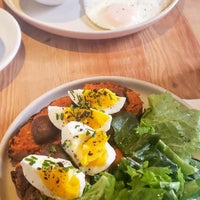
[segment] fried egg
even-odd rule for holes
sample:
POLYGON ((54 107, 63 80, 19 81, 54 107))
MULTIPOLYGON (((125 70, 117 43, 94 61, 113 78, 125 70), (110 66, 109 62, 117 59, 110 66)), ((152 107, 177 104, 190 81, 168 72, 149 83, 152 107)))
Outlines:
POLYGON ((100 111, 93 109, 88 109, 76 107, 64 107, 52 106, 48 106, 48 115, 50 120, 58 129, 62 129, 63 126, 71 121, 79 121, 91 127, 96 130, 100 129, 106 131, 108 131, 110 128, 112 119, 111 115, 109 115, 100 111))
POLYGON ((74 103, 79 106, 82 107, 94 108, 95 109, 100 110, 106 113, 111 114, 119 112, 123 106, 126 100, 126 98, 117 96, 117 95, 108 89, 104 88, 105 89, 93 90, 84 90, 80 89, 68 91, 68 94, 74 103))
POLYGON ((104 28, 105 29, 112 29, 130 26, 136 25, 140 23, 144 22, 152 18, 157 15, 169 5, 172 1, 173 0, 83 0, 84 4, 85 12, 88 18, 94 23, 100 27, 104 28))
POLYGON ((96 131, 90 127, 80 122, 72 121, 63 127, 61 133, 61 143, 63 148, 81 170, 85 173, 89 175, 94 175, 105 170, 112 164, 115 159, 116 155, 115 151, 112 146, 108 142, 108 137, 105 131, 100 130, 96 131))
POLYGON ((69 200, 77 198, 81 196, 83 192, 85 185, 85 174, 78 169, 73 167, 71 162, 67 160, 58 158, 57 159, 50 157, 42 155, 29 155, 22 160, 20 164, 21 164, 23 171, 25 177, 31 185, 32 185, 36 188, 43 194, 54 199, 61 200, 69 200))

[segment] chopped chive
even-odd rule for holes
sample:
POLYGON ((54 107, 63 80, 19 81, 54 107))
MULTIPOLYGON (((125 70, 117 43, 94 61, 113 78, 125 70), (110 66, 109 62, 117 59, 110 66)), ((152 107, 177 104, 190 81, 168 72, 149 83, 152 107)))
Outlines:
POLYGON ((29 166, 30 164, 31 166, 36 163, 37 158, 34 156, 30 156, 32 157, 26 157, 25 160, 29 162, 29 166))
POLYGON ((94 131, 92 135, 92 137, 96 137, 96 131, 94 131))
POLYGON ((47 197, 43 195, 39 197, 39 200, 46 200, 47 198, 47 197))
POLYGON ((78 168, 77 173, 81 173, 82 171, 83 170, 79 169, 78 168))
POLYGON ((64 118, 64 113, 61 113, 60 115, 60 119, 63 120, 64 118))
POLYGON ((51 147, 50 145, 50 152, 52 153, 56 153, 56 148, 53 144, 51 147))
POLYGON ((98 101, 98 105, 101 106, 101 101, 99 96, 98 101))
POLYGON ((70 93, 73 97, 75 99, 74 91, 72 90, 68 92, 70 92, 70 93))
POLYGON ((68 167, 63 167, 63 169, 65 172, 68 171, 68 170, 73 168, 73 166, 66 166, 68 167))
POLYGON ((65 147, 68 148, 72 146, 72 142, 69 140, 65 140, 63 144, 62 145, 65 149, 65 147))
POLYGON ((51 165, 55 165, 55 162, 54 162, 50 160, 44 160, 43 165, 42 163, 42 168, 45 169, 47 169, 51 167, 51 165))
POLYGON ((81 127, 80 126, 80 125, 76 125, 75 128, 81 127))
POLYGON ((56 120, 60 119, 59 118, 59 114, 57 112, 56 114, 56 120))

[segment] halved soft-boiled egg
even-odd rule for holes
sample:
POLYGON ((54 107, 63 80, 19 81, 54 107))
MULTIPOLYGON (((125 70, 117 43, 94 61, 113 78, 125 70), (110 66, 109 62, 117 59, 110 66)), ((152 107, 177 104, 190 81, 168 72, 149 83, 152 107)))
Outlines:
POLYGON ((172 1, 173 0, 83 0, 84 4, 85 12, 89 19, 97 25, 103 28, 108 29, 112 29, 134 25, 136 25, 152 18, 158 14, 168 6, 172 1))
POLYGON ((100 111, 91 108, 91 109, 75 107, 64 107, 52 106, 48 106, 48 115, 50 120, 57 128, 62 129, 63 126, 71 121, 79 121, 91 127, 96 130, 101 129, 107 131, 110 129, 112 119, 111 115, 109 115, 100 111))
POLYGON ((108 142, 108 137, 105 131, 99 130, 95 130, 88 126, 80 122, 72 121, 66 125, 62 128, 61 137, 61 142, 63 147, 66 152, 72 159, 80 169, 84 172, 89 175, 94 175, 105 170, 112 164, 115 159, 116 155, 115 151, 112 147, 108 142))
POLYGON ((32 185, 36 188, 43 194, 49 197, 60 200, 69 200, 77 198, 81 196, 83 192, 85 185, 85 174, 78 169, 75 168, 70 161, 63 159, 57 158, 57 159, 50 157, 42 155, 29 155, 22 160, 21 163, 24 175, 31 185, 32 185))
POLYGON ((126 100, 126 98, 117 96, 117 95, 108 89, 106 88, 102 88, 104 89, 94 90, 84 90, 80 89, 68 91, 68 94, 74 103, 79 106, 82 107, 92 108, 103 111, 106 113, 111 114, 119 112, 123 106, 126 100))

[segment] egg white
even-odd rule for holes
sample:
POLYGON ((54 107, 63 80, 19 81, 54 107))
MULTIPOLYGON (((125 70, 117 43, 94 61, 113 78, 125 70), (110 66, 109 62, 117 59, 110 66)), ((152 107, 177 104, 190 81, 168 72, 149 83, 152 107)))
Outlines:
POLYGON ((152 18, 157 15, 169 5, 172 1, 173 0, 83 0, 84 4, 85 12, 89 19, 97 25, 103 28, 108 29, 123 28, 121 27, 133 26, 146 21, 152 18))
POLYGON ((61 143, 63 147, 66 152, 72 159, 80 169, 84 172, 89 175, 94 175, 105 170, 112 164, 115 159, 116 155, 115 151, 111 145, 107 142, 105 148, 107 152, 108 156, 105 164, 101 166, 82 166, 80 165, 80 161, 77 155, 78 155, 78 149, 80 144, 82 144, 90 138, 92 137, 95 132, 92 128, 80 122, 79 122, 74 121, 69 123, 62 128, 61 137, 61 143), (86 133, 84 137, 79 137, 79 135, 85 134, 83 133, 86 133))
POLYGON ((49 160, 56 163, 62 163, 64 167, 70 167, 69 171, 70 170, 72 170, 72 173, 78 178, 80 183, 80 187, 79 196, 81 196, 83 192, 85 185, 85 174, 77 169, 73 167, 71 162, 67 160, 59 158, 56 159, 54 158, 42 155, 29 155, 22 160, 20 164, 21 164, 23 171, 23 173, 25 177, 28 181, 31 184, 36 188, 42 193, 49 197, 60 200, 69 200, 66 198, 62 198, 58 196, 57 196, 45 186, 41 179, 39 174, 38 171, 39 167, 41 169, 45 160, 49 160))
MULTIPOLYGON (((92 107, 92 108, 101 110, 102 111, 108 114, 113 114, 119 112, 124 105, 126 98, 125 97, 121 97, 117 96, 113 93, 110 91, 112 93, 113 97, 113 98, 117 99, 117 102, 114 102, 116 103, 107 107, 103 107, 106 105, 100 105, 96 108, 97 107, 92 107)), ((92 102, 85 102, 85 99, 83 94, 84 90, 82 89, 76 89, 78 90, 74 90, 68 91, 68 94, 73 102, 77 105, 80 106, 84 106, 84 104, 88 104, 92 106, 92 102), (81 102, 80 100, 81 98, 81 102)), ((108 99, 112 97, 109 97, 108 95, 108 99)), ((99 91, 101 91, 100 89, 99 91)), ((100 97, 99 99, 101 99, 100 97)))
MULTIPOLYGON (((58 119, 57 115, 58 116, 64 115, 64 107, 54 106, 48 106, 48 115, 50 120, 58 129, 62 129, 68 122, 67 122, 63 119, 60 116, 58 119)), ((100 117, 96 117, 95 119, 99 124, 100 127, 98 129, 104 130, 107 131, 110 129, 112 118, 112 116, 102 112, 94 109, 89 109, 93 112, 95 113, 100 117), (104 116, 108 120, 102 120, 104 116)))

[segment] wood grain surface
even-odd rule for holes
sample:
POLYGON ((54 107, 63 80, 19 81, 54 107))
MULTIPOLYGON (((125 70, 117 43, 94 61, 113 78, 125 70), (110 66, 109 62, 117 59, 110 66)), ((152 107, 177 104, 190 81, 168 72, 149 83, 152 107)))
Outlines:
POLYGON ((25 22, 17 16, 0 0, 0 7, 2 7, 12 14, 18 21, 22 31, 22 42, 19 50, 13 61, 2 71, 0 71, 0 141, 7 129, 16 116, 30 103, 45 92, 57 86, 70 81, 86 77, 106 75, 121 76, 130 77, 147 81, 163 87, 174 93, 182 98, 200 98, 200 17, 199 13, 200 5, 200 0, 180 0, 176 7, 163 19, 152 26, 138 33, 119 38, 106 40, 89 40, 73 39, 59 36, 40 30, 25 22))

